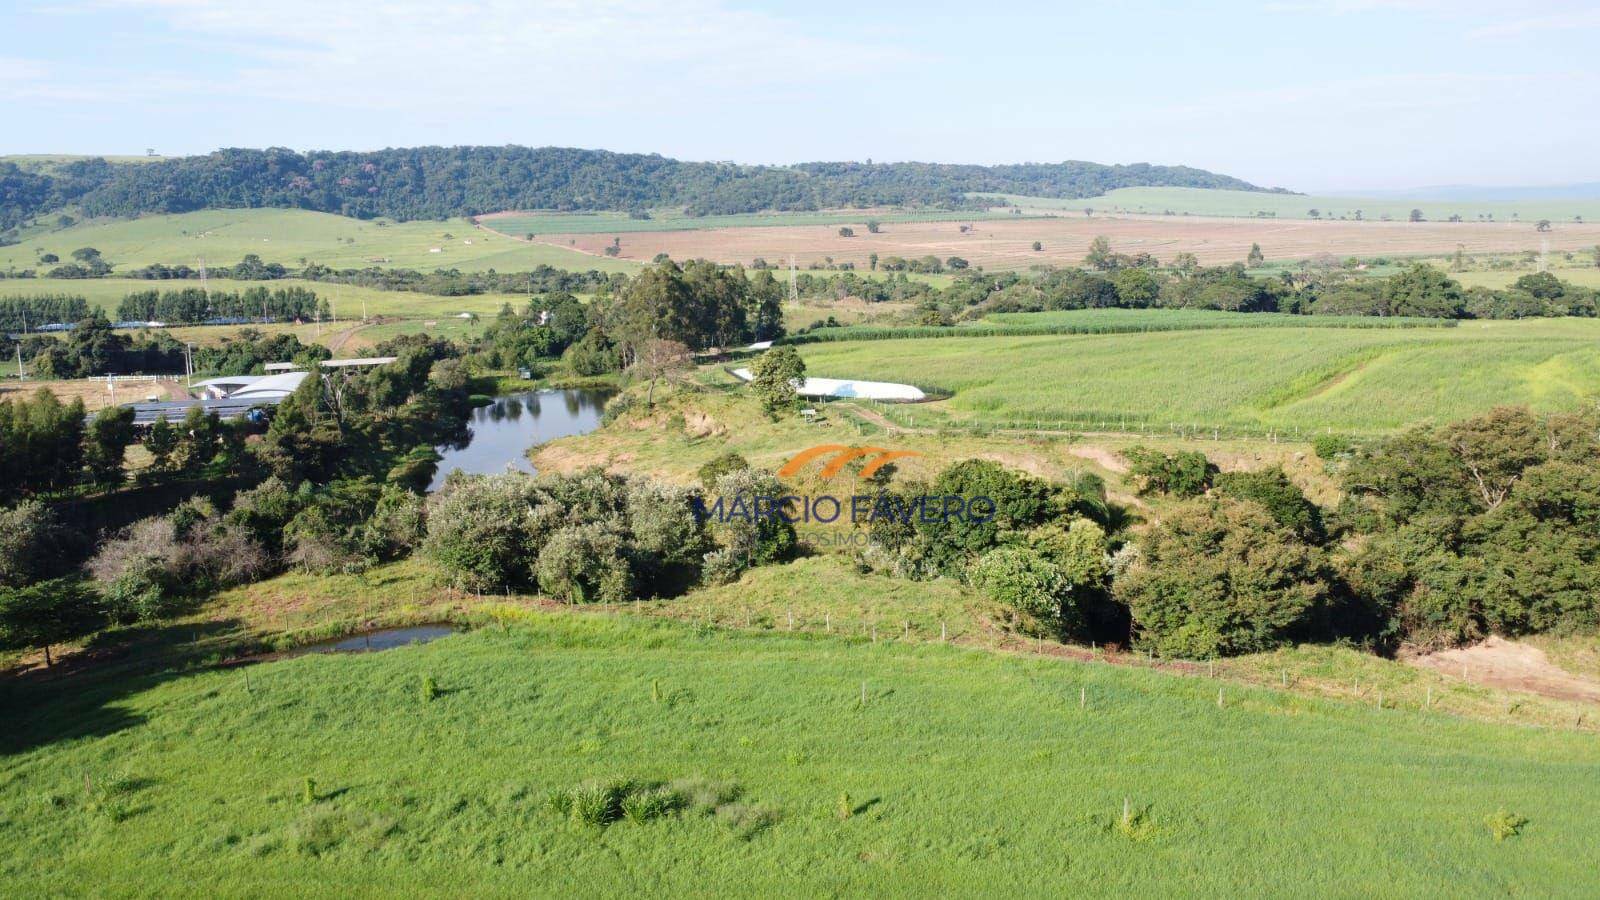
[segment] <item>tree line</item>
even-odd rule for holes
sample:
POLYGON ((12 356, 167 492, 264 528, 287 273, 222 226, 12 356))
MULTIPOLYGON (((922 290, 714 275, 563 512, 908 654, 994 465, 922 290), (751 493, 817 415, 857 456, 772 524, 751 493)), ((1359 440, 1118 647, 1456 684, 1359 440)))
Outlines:
POLYGON ((1237 179, 1187 167, 1099 164, 1083 162, 989 166, 906 163, 811 163, 782 167, 681 161, 653 155, 551 147, 465 147, 400 148, 369 152, 224 149, 206 155, 132 164, 80 161, 45 172, 29 172, 11 163, 0 164, 0 227, 9 229, 35 215, 75 203, 88 216, 131 216, 149 213, 178 213, 211 208, 302 208, 362 218, 437 219, 512 209, 627 210, 666 206, 685 207, 691 215, 891 205, 969 207, 972 192, 1083 198, 1130 186, 1176 186, 1260 190, 1237 179))

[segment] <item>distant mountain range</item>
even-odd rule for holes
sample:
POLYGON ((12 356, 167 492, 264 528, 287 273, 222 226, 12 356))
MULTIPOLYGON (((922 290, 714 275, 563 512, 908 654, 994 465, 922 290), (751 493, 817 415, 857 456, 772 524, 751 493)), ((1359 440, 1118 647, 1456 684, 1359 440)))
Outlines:
POLYGON ((0 162, 0 229, 10 229, 36 215, 71 206, 90 216, 118 216, 241 207, 303 208, 366 218, 385 216, 403 220, 473 215, 510 209, 639 210, 655 207, 684 207, 693 215, 879 206, 974 207, 973 194, 1011 194, 1058 198, 1090 198, 1118 188, 1147 186, 1265 190, 1240 179, 1183 166, 1109 165, 1079 161, 988 166, 923 163, 817 162, 782 167, 680 161, 658 156, 577 148, 469 147, 420 147, 361 152, 226 149, 202 156, 148 160, 42 157, 0 162))

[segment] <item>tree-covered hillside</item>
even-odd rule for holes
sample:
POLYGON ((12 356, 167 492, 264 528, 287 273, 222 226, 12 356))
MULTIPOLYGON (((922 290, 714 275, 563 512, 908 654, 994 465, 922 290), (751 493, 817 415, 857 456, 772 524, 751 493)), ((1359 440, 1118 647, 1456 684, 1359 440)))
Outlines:
POLYGON ((1006 193, 1053 197, 1087 197, 1130 186, 1175 186, 1261 190, 1237 179, 1196 169, 1143 164, 1111 166, 1078 161, 989 167, 917 163, 813 163, 781 167, 678 161, 659 156, 579 149, 508 147, 428 147, 357 152, 227 149, 207 155, 133 164, 94 159, 72 162, 48 171, 29 171, 10 163, 0 163, 0 227, 6 228, 66 204, 76 204, 89 216, 124 216, 218 208, 275 207, 309 209, 365 218, 385 216, 403 220, 478 214, 507 209, 624 210, 679 205, 699 214, 893 205, 954 207, 969 203, 968 193, 1006 193))

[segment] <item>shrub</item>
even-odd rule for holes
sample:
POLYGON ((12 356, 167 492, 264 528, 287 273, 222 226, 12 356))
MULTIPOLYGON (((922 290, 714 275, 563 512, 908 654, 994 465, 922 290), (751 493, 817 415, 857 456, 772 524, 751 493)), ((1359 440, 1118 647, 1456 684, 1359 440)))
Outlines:
POLYGON ((716 488, 718 480, 724 475, 751 468, 748 462, 742 455, 734 451, 728 451, 717 456, 700 466, 697 473, 701 484, 707 492, 713 492, 716 488))
POLYGON ((1033 549, 1005 547, 993 550, 981 557, 973 566, 970 577, 973 583, 988 596, 1036 619, 1056 632, 1077 631, 1082 621, 1070 603, 1070 584, 1060 568, 1033 549))
POLYGON ((1501 808, 1494 813, 1485 817, 1485 823, 1491 835, 1496 842, 1501 842, 1510 837, 1518 836, 1529 821, 1526 817, 1521 816, 1501 808))
POLYGON ((939 474, 927 492, 932 497, 960 497, 968 506, 985 499, 993 504, 993 514, 981 520, 974 516, 915 516, 914 526, 928 566, 944 574, 958 577, 964 574, 973 558, 998 545, 1013 535, 1045 523, 1055 512, 1055 496, 1050 484, 1008 469, 992 461, 969 459, 952 464, 939 474))
POLYGON ((0 509, 0 587, 20 587, 60 572, 67 563, 67 558, 76 542, 72 531, 62 526, 51 508, 37 501, 27 500, 10 509, 0 509))
POLYGON ((1349 439, 1339 435, 1329 434, 1323 434, 1315 437, 1312 442, 1313 450, 1318 457, 1326 462, 1332 462, 1341 457, 1349 455, 1355 447, 1349 439))
POLYGON ((634 586, 632 573, 624 553, 624 540, 602 524, 592 523, 564 527, 554 532, 538 554, 535 571, 540 590, 553 597, 572 603, 611 603, 624 602, 632 597, 634 586))
POLYGON ((1167 656, 1203 658, 1267 650, 1285 643, 1304 630, 1327 596, 1330 573, 1318 550, 1304 544, 1256 504, 1223 499, 1192 501, 1176 509, 1139 541, 1140 558, 1116 585, 1117 596, 1131 609, 1137 641, 1167 656))
POLYGON ((452 477, 427 502, 426 552, 448 570, 463 578, 470 586, 481 589, 528 582, 530 575, 530 562, 533 555, 528 526, 532 480, 523 475, 507 474, 477 477, 452 477))
POLYGON ((1135 445, 1122 452, 1130 464, 1129 474, 1133 477, 1140 495, 1167 494, 1182 498, 1198 496, 1210 488, 1216 469, 1203 454, 1195 451, 1185 451, 1170 455, 1150 448, 1135 445))
POLYGON ((793 524, 781 515, 759 514, 756 508, 758 498, 777 498, 785 495, 785 489, 775 476, 754 470, 745 469, 725 474, 717 482, 716 497, 723 504, 724 516, 713 530, 727 554, 713 564, 708 555, 707 563, 719 566, 722 577, 737 577, 738 571, 728 572, 729 561, 739 570, 789 559, 798 547, 798 538, 793 524), (740 504, 748 514, 734 514, 735 504, 740 504))
POLYGON ((1309 543, 1320 543, 1326 538, 1321 510, 1291 481, 1280 466, 1260 472, 1221 473, 1215 477, 1215 487, 1219 494, 1260 504, 1280 524, 1292 529, 1300 539, 1309 543))

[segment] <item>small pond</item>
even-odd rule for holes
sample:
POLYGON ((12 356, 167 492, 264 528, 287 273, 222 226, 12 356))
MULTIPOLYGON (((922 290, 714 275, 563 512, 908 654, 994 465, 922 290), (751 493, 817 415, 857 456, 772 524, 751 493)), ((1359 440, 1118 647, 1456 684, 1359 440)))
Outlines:
POLYGON ((588 433, 599 427, 608 392, 591 390, 548 390, 522 392, 496 397, 490 404, 473 410, 468 426, 470 434, 462 444, 438 447, 442 458, 429 490, 437 490, 450 472, 459 470, 472 474, 493 474, 503 472, 509 467, 531 473, 533 468, 526 455, 529 448, 556 438, 588 433))
POLYGON ((384 629, 334 640, 305 645, 290 651, 288 655, 296 656, 313 653, 335 653, 376 651, 429 642, 456 633, 462 629, 448 624, 425 625, 384 629))

